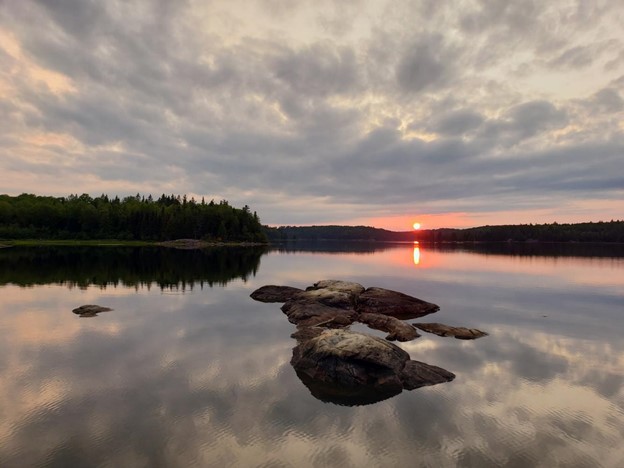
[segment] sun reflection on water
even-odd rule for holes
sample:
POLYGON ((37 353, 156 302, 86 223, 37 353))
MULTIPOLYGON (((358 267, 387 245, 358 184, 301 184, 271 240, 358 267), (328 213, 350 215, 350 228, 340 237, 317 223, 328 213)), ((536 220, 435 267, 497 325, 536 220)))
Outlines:
POLYGON ((413 260, 414 264, 418 266, 420 263, 420 259, 421 257, 419 244, 416 240, 414 243, 413 256, 413 260))

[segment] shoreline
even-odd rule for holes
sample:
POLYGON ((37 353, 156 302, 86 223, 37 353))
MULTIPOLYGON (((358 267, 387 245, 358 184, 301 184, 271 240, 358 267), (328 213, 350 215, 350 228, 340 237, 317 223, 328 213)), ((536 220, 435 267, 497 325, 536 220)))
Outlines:
POLYGON ((50 239, 23 239, 18 240, 2 240, 0 243, 0 248, 8 248, 16 246, 55 246, 59 247, 66 246, 119 247, 160 247, 192 250, 215 247, 248 247, 265 246, 270 244, 244 241, 206 241, 195 239, 181 239, 166 241, 142 241, 132 240, 98 239, 80 240, 62 239, 54 240, 50 239))

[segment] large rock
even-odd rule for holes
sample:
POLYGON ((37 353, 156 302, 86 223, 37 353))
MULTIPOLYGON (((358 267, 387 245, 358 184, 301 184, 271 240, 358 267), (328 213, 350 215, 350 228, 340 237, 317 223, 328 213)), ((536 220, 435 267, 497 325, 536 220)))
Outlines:
POLYGON ((76 308, 72 310, 72 312, 83 317, 93 317, 102 312, 112 311, 113 309, 106 307, 95 305, 90 304, 88 305, 84 305, 76 308))
POLYGON ((352 293, 343 291, 323 288, 324 289, 310 289, 296 294, 291 300, 296 301, 316 301, 331 307, 349 309, 354 309, 356 298, 352 293))
POLYGON ((280 309, 287 315, 289 321, 301 327, 308 326, 315 326, 324 325, 330 327, 342 326, 341 327, 350 325, 356 319, 357 315, 353 309, 332 307, 317 301, 308 299, 297 299, 286 302, 280 309))
POLYGON ((322 280, 312 284, 314 285, 305 289, 310 290, 325 289, 349 293, 354 297, 356 297, 360 294, 366 290, 361 284, 353 282, 349 282, 340 280, 322 280))
POLYGON ((373 313, 387 315, 403 320, 420 317, 439 311, 439 306, 399 292, 382 288, 370 287, 360 294, 357 300, 356 311, 360 313, 373 313))
POLYGON ((404 389, 412 389, 426 385, 432 385, 453 380, 455 376, 451 373, 440 368, 415 361, 411 361, 408 353, 395 345, 378 337, 342 330, 327 330, 319 334, 307 332, 309 339, 302 335, 298 337, 299 343, 293 350, 291 362, 299 377, 315 397, 323 401, 346 405, 355 405, 368 404, 383 400, 399 393, 404 389))
POLYGON ((258 301, 268 303, 282 303, 286 302, 299 293, 303 292, 303 290, 298 288, 287 286, 265 285, 251 293, 250 297, 258 301))
POLYGON ((461 327, 454 327, 439 323, 417 323, 413 325, 423 331, 435 334, 439 336, 446 337, 450 336, 458 339, 469 340, 476 339, 487 335, 489 334, 477 329, 461 327))

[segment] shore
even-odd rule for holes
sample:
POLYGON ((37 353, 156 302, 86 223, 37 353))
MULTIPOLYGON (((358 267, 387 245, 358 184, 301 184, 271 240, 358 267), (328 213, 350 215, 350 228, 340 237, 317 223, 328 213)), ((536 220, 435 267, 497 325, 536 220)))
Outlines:
POLYGON ((185 249, 198 249, 214 247, 231 246, 259 246, 268 244, 259 243, 234 241, 230 242, 226 241, 207 241, 195 239, 180 239, 168 241, 143 241, 127 240, 105 239, 79 240, 62 240, 40 239, 21 239, 19 240, 3 240, 0 244, 0 248, 6 248, 16 246, 98 246, 102 247, 119 246, 139 247, 146 246, 158 246, 170 248, 185 249))

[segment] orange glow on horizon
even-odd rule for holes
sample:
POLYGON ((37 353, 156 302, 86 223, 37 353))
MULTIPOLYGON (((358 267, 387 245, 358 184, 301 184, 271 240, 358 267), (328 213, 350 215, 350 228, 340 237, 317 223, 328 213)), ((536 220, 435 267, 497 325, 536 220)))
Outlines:
POLYGON ((394 231, 408 231, 408 226, 412 227, 414 231, 421 229, 426 225, 426 229, 471 227, 475 226, 475 222, 471 219, 467 213, 456 212, 458 213, 430 214, 418 215, 418 222, 414 222, 413 215, 405 215, 381 217, 359 218, 345 221, 344 224, 353 225, 363 225, 386 229, 394 231))

